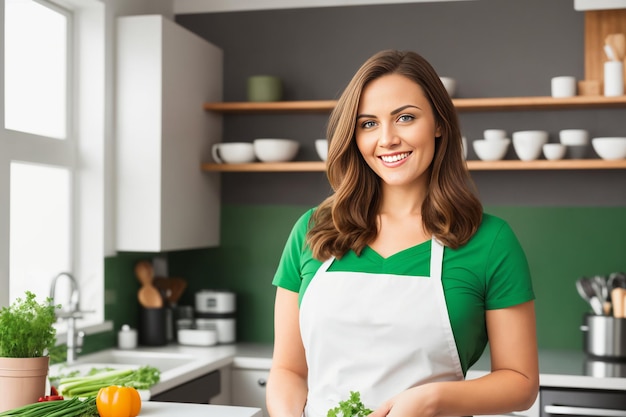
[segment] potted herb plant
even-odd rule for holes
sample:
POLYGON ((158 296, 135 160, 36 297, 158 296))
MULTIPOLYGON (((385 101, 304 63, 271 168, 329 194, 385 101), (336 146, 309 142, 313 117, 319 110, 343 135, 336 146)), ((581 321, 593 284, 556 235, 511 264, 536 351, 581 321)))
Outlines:
POLYGON ((43 303, 37 302, 34 293, 27 291, 25 298, 17 298, 10 306, 0 309, 0 390, 3 394, 0 398, 0 412, 31 403, 35 402, 45 393, 46 381, 49 363, 49 352, 56 343, 56 330, 53 325, 56 320, 55 310, 59 307, 52 305, 50 297, 43 303))

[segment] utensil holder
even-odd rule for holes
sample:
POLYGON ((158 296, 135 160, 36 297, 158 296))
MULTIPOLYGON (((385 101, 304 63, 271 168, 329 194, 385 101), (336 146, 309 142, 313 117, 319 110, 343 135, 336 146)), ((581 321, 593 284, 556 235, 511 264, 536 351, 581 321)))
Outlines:
POLYGON ((593 315, 589 314, 584 316, 584 323, 580 328, 583 334, 583 344, 584 352, 591 356, 599 358, 605 358, 626 359, 626 318, 617 318, 610 316, 593 315))
POLYGON ((167 344, 167 313, 166 308, 142 308, 140 309, 139 332, 139 344, 147 346, 161 346, 167 344))
POLYGON ((624 64, 620 61, 608 61, 604 63, 604 96, 620 96, 624 95, 624 64))

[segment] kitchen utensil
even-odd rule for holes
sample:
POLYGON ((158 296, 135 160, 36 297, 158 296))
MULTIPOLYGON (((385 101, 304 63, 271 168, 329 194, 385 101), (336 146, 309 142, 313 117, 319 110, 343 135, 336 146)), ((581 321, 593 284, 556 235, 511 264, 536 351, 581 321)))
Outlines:
POLYGON ((626 318, 625 310, 626 294, 626 289, 618 287, 612 289, 611 294, 612 305, 613 311, 613 316, 616 318, 626 318))
POLYGON ((607 284, 609 291, 609 292, 614 288, 626 288, 626 274, 619 272, 615 272, 610 274, 607 280, 607 284))
POLYGON ((169 306, 175 306, 178 302, 183 293, 187 286, 187 282, 182 278, 174 277, 168 278, 162 277, 158 277, 154 279, 154 286, 160 290, 167 301, 169 306))
POLYGON ((607 44, 605 44, 604 47, 605 54, 606 54, 608 59, 611 61, 617 61, 617 56, 611 45, 607 44))
POLYGON ((139 261, 135 267, 135 273, 139 281, 142 285, 138 292, 138 300, 141 305, 146 308, 161 308, 163 305, 163 299, 160 292, 153 284, 154 277, 152 265, 147 261, 139 261))
POLYGON ((605 53, 608 46, 612 50, 613 58, 609 57, 609 52, 607 52, 607 56, 612 60, 622 61, 626 54, 626 36, 622 33, 616 33, 610 34, 605 38, 605 53))
POLYGON ((592 283, 596 292, 602 303, 604 315, 610 315, 612 306, 611 303, 611 297, 610 293, 608 289, 607 278, 604 276, 597 275, 592 278, 593 282, 592 283))
POLYGON ((583 300, 587 301, 590 305, 594 314, 599 315, 603 315, 603 307, 602 303, 598 297, 595 290, 591 284, 591 279, 584 277, 580 277, 576 282, 576 288, 579 294, 583 300))

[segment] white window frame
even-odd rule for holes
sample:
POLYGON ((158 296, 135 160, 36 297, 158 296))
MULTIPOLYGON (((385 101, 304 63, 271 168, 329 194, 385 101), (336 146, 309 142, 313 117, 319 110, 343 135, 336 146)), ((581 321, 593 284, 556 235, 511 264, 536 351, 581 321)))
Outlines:
MULTIPOLYGON (((112 330, 112 323, 104 323, 104 257, 114 253, 113 241, 112 194, 112 149, 110 105, 111 99, 110 61, 105 57, 113 55, 107 45, 112 33, 105 10, 105 4, 100 0, 48 0, 73 12, 73 29, 70 33, 74 62, 69 66, 72 96, 68 98, 72 114, 68 128, 68 140, 55 141, 24 133, 4 130, 4 111, 0 111, 0 201, 8 202, 10 191, 10 164, 12 160, 50 164, 74 168, 73 193, 73 263, 72 272, 79 281, 81 289, 81 309, 91 310, 79 324, 88 332, 112 330), (69 153, 67 147, 73 148, 69 153)), ((9 203, 1 203, 0 208, 0 307, 9 305, 9 203)), ((0 29, 4 34, 4 2, 0 2, 0 29)), ((4 69, 4 42, 0 42, 0 64, 4 69)), ((0 81, 0 96, 4 104, 4 75, 0 81)), ((59 343, 63 342, 64 335, 59 334, 59 343)))

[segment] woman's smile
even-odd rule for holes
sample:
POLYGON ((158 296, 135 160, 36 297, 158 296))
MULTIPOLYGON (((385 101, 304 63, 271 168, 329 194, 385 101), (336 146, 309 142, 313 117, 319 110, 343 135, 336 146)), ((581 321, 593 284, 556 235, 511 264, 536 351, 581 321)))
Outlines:
POLYGON ((400 152, 402 153, 387 154, 378 156, 380 160, 381 159, 385 165, 390 167, 399 165, 405 162, 405 161, 413 152, 400 152))

